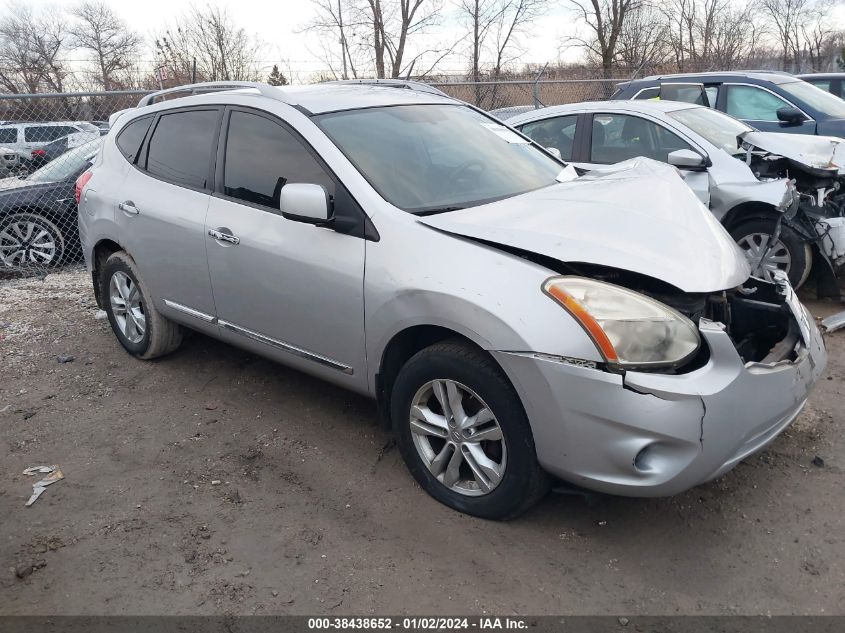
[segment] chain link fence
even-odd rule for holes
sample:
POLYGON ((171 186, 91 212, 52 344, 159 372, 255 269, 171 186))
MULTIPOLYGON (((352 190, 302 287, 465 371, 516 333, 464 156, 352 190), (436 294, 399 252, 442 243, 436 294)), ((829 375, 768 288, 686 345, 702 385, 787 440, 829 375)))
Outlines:
POLYGON ((78 232, 75 181, 90 165, 108 129, 108 118, 113 113, 136 105, 144 92, 123 91, 107 93, 74 93, 0 96, 0 281, 16 276, 44 275, 60 266, 81 262, 82 256, 78 232))
POLYGON ((451 96, 490 111, 506 109, 519 109, 534 108, 578 102, 608 99, 622 79, 578 79, 576 80, 540 80, 461 82, 440 82, 430 84, 451 96))
MULTIPOLYGON (((135 107, 146 91, 122 91, 118 92, 23 95, 0 95, 0 281, 13 277, 36 275, 42 276, 59 267, 81 262, 82 256, 78 232, 75 181, 90 165, 106 134, 110 115, 123 109, 135 107)), ((452 96, 488 110, 507 108, 525 109, 609 97, 619 80, 542 80, 538 81, 464 82, 441 82, 432 84, 452 96)))

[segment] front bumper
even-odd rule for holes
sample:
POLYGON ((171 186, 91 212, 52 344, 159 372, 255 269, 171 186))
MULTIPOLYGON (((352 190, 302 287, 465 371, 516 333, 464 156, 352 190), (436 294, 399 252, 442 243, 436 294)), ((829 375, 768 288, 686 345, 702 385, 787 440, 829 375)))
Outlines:
POLYGON ((743 363, 722 325, 702 320, 700 327, 702 338, 711 350, 707 365, 684 375, 665 375, 628 371, 624 376, 528 353, 498 352, 493 353, 513 382, 522 399, 532 427, 539 463, 549 472, 572 483, 603 492, 631 496, 663 496, 675 494, 726 473, 741 460, 766 446, 797 417, 826 365, 827 357, 820 333, 805 308, 796 302, 792 308, 804 334, 795 360, 771 364, 743 363))

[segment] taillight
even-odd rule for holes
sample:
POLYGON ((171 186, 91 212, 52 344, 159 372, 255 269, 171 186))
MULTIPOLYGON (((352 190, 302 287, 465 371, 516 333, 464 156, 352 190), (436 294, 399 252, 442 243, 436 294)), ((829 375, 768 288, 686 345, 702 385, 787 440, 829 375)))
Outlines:
POLYGON ((85 170, 77 179, 75 185, 75 199, 78 206, 81 199, 82 192, 85 186, 93 175, 90 170, 85 170))
POLYGON ((46 150, 42 149, 34 149, 36 150, 32 150, 31 155, 32 157, 41 156, 45 156, 46 154, 46 150))

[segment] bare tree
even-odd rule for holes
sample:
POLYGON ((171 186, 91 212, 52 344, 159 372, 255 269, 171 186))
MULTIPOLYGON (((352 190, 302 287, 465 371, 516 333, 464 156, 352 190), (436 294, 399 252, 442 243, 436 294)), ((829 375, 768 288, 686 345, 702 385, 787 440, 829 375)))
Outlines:
POLYGON ((175 27, 167 28, 155 41, 156 53, 163 64, 167 67, 177 83, 183 83, 192 77, 195 62, 197 78, 209 81, 222 80, 258 80, 262 74, 258 64, 263 44, 236 24, 225 8, 213 5, 202 7, 192 7, 186 14, 176 21, 175 27))
POLYGON ((27 4, 17 3, 9 5, 0 22, 0 84, 9 92, 37 92, 45 88, 59 93, 65 89, 65 81, 69 74, 66 63, 67 42, 68 36, 62 17, 53 9, 37 11, 27 4))
POLYGON ((362 8, 360 0, 312 0, 315 15, 301 30, 316 32, 321 36, 319 40, 322 51, 317 54, 327 65, 335 79, 358 78, 358 67, 364 64, 365 47, 360 34, 366 30, 368 25, 366 21, 362 22, 362 8))
POLYGON ((94 75, 94 82, 106 91, 125 86, 119 76, 132 68, 142 45, 142 39, 138 34, 130 30, 122 19, 117 16, 110 7, 101 0, 86 0, 70 11, 77 21, 70 28, 72 42, 76 48, 89 53, 96 68, 94 75))
POLYGON ((814 0, 759 0, 759 9, 764 20, 771 26, 780 46, 782 66, 785 70, 791 68, 796 71, 799 63, 798 55, 800 50, 799 35, 802 23, 808 18, 808 14, 813 8, 814 0))
MULTIPOLYGON (((370 48, 372 52, 377 78, 409 76, 421 54, 417 54, 410 62, 406 62, 410 39, 421 34, 438 19, 442 6, 439 0, 366 0, 361 15, 361 20, 370 23, 370 48)), ((437 52, 435 48, 423 52, 437 52)))
MULTIPOLYGON (((526 27, 542 15, 548 4, 547 0, 461 0, 457 7, 459 12, 468 28, 470 72, 471 79, 476 82, 482 80, 483 66, 489 68, 485 75, 494 81, 500 78, 504 67, 519 58, 525 52, 519 39, 526 27)), ((475 102, 480 105, 482 94, 481 86, 476 86, 475 102)))
POLYGON ((619 39, 626 21, 632 13, 642 6, 642 0, 567 0, 567 3, 573 7, 582 22, 586 24, 588 31, 588 36, 569 38, 575 43, 584 49, 588 54, 597 58, 605 78, 610 78, 614 64, 617 60, 619 39))
POLYGON ((639 72, 642 68, 662 64, 670 55, 670 44, 667 32, 667 24, 662 13, 650 5, 642 5, 631 12, 627 20, 623 23, 617 43, 618 51, 617 56, 620 62, 634 72, 639 72))

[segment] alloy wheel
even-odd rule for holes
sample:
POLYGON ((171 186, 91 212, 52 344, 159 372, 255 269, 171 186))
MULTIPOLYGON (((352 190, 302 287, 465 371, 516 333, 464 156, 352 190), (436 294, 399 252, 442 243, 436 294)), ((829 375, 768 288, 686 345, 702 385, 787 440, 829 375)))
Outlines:
POLYGON ((109 298, 112 311, 117 326, 129 342, 136 344, 142 340, 146 331, 146 318, 141 294, 137 284, 127 275, 119 270, 112 275, 109 285, 109 298))
POLYGON ((13 220, 0 231, 0 261, 7 266, 23 266, 27 265, 48 266, 55 262, 58 250, 55 237, 47 226, 40 223, 35 219, 26 218, 13 220))
POLYGON ((507 452, 502 430, 493 412, 477 394, 467 387, 453 380, 440 379, 428 382, 419 389, 412 400, 409 421, 414 446, 429 472, 443 485, 454 492, 468 496, 479 496, 492 492, 504 477, 507 462, 507 452))
POLYGON ((737 242, 742 249, 751 267, 752 275, 770 282, 774 281, 773 273, 779 270, 788 274, 791 267, 791 257, 789 251, 783 242, 778 240, 768 249, 772 236, 764 233, 752 233, 740 238, 737 242))

